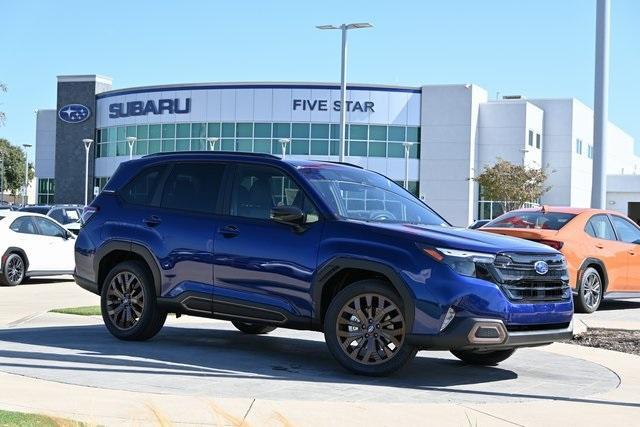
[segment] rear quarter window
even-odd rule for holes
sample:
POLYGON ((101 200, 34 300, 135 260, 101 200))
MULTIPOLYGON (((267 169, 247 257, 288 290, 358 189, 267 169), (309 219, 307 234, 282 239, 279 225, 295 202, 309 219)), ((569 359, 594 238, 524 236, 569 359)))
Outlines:
POLYGON ((152 204, 160 185, 162 176, 165 169, 165 165, 161 165, 147 168, 143 170, 127 184, 123 188, 119 193, 123 200, 128 203, 139 205, 150 205, 152 204))
POLYGON ((536 229, 559 230, 562 228, 575 217, 575 214, 555 212, 527 211, 523 212, 508 212, 487 224, 483 227, 506 228, 529 229, 536 229))

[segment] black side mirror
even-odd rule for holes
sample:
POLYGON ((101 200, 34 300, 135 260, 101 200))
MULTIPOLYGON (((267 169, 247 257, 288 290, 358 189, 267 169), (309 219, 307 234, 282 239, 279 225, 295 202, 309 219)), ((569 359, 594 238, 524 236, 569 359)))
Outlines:
POLYGON ((300 230, 302 225, 304 221, 304 214, 300 208, 293 206, 278 206, 271 209, 271 217, 274 221, 294 226, 296 230, 300 230))

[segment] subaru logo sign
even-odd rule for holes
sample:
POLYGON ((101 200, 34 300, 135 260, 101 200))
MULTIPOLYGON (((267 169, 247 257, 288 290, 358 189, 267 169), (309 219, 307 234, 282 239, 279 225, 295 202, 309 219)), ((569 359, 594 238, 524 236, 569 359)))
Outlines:
POLYGON ((534 265, 535 272, 540 275, 545 275, 549 271, 549 267, 548 264, 544 261, 537 261, 534 265))
POLYGON ((85 121, 90 115, 90 109, 84 105, 78 104, 69 104, 64 106, 60 109, 58 113, 58 117, 63 121, 69 123, 77 123, 85 121))

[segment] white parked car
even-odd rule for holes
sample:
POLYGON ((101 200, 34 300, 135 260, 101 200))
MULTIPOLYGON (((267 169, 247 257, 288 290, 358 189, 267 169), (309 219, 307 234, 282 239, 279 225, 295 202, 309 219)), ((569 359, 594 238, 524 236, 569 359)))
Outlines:
POLYGON ((0 211, 0 254, 2 254, 0 266, 0 285, 11 286, 19 285, 26 277, 72 274, 75 266, 74 253, 75 236, 56 221, 44 215, 29 212, 11 211, 0 211))

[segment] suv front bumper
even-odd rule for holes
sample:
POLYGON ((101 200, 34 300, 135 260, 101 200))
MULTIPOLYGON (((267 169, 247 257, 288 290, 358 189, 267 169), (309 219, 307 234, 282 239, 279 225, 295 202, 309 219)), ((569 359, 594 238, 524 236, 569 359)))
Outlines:
POLYGON ((556 341, 567 340, 573 338, 573 322, 566 324, 535 325, 517 326, 511 327, 507 326, 499 319, 473 318, 456 319, 442 332, 436 335, 410 334, 407 338, 408 342, 422 349, 437 350, 451 350, 455 349, 474 350, 495 350, 546 345, 556 341))

